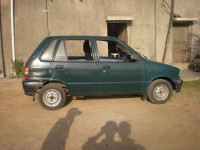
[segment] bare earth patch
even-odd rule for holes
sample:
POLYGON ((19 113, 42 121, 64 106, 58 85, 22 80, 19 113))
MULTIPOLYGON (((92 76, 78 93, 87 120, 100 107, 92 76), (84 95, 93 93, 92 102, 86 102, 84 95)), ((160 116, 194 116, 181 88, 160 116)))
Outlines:
POLYGON ((142 101, 140 97, 136 96, 98 96, 76 97, 66 106, 60 110, 56 111, 48 111, 41 108, 37 100, 33 103, 31 97, 24 95, 21 84, 21 80, 17 79, 10 80, 4 79, 0 81, 0 130, 0 150, 7 150, 63 150, 113 150, 111 149, 120 150, 200 150, 200 92, 199 88, 184 86, 181 93, 174 93, 172 98, 167 104, 159 105, 154 105, 147 101, 142 101))

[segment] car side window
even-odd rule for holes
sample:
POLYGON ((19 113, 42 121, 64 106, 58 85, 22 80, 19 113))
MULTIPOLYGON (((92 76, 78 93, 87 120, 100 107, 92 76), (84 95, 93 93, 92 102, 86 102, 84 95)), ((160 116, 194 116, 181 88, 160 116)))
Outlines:
POLYGON ((56 44, 57 42, 57 40, 53 40, 47 47, 43 53, 40 58, 42 61, 51 61, 52 59, 53 52, 56 44))
POLYGON ((56 54, 54 61, 67 61, 67 60, 68 56, 67 58, 66 46, 64 41, 61 41, 56 54))
POLYGON ((58 48, 54 61, 86 61, 88 62, 93 61, 93 55, 91 46, 91 42, 88 40, 62 40, 58 48))
POLYGON ((123 46, 119 43, 114 41, 96 41, 98 49, 99 57, 100 62, 135 62, 138 60, 133 58, 135 58, 135 56, 131 53, 123 46))

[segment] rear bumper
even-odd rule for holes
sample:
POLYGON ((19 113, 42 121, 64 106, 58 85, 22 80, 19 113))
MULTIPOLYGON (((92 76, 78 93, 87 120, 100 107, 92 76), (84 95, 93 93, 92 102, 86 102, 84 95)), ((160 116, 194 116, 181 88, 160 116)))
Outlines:
POLYGON ((24 91, 25 94, 30 96, 34 96, 38 89, 42 86, 44 82, 36 81, 31 81, 27 80, 29 81, 24 80, 23 79, 22 84, 24 91))
POLYGON ((179 80, 173 80, 174 84, 175 84, 175 88, 176 92, 180 92, 181 91, 182 83, 183 85, 183 80, 181 79, 177 79, 179 80))

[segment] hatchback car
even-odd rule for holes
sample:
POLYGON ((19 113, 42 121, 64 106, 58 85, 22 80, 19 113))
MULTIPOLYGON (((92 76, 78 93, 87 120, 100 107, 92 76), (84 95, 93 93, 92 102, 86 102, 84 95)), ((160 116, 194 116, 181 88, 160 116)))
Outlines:
POLYGON ((38 98, 40 104, 44 109, 53 110, 60 109, 65 103, 67 94, 71 96, 83 95, 128 94, 130 93, 141 94, 155 104, 162 104, 167 102, 171 98, 173 90, 180 92, 183 81, 179 77, 180 70, 178 68, 168 65, 148 60, 147 58, 139 53, 117 38, 111 37, 87 36, 55 36, 45 38, 36 49, 30 57, 25 66, 25 74, 22 83, 25 94, 34 97, 36 93, 39 93, 38 98))

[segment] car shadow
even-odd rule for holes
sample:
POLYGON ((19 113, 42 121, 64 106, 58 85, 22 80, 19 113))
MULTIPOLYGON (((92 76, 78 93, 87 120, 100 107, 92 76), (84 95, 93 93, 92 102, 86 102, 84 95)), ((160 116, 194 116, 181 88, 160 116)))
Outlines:
POLYGON ((71 103, 73 99, 73 97, 68 95, 66 95, 66 100, 64 105, 62 106, 64 107, 71 103))
POLYGON ((79 101, 83 100, 81 101, 90 100, 107 100, 116 99, 131 98, 140 98, 142 102, 143 101, 147 100, 149 103, 149 99, 144 98, 144 96, 143 95, 133 94, 124 95, 120 94, 122 95, 96 95, 80 96, 73 96, 67 95, 66 97, 66 101, 64 105, 63 104, 63 108, 70 104, 72 101, 73 100, 81 100, 79 101))
POLYGON ((85 96, 75 96, 75 100, 90 100, 99 99, 97 100, 103 99, 101 100, 110 99, 114 99, 129 98, 141 98, 141 100, 144 100, 143 95, 134 94, 130 94, 126 95, 118 94, 120 95, 99 95, 85 96))
POLYGON ((138 144, 135 143, 134 140, 129 137, 131 133, 131 127, 129 123, 125 121, 121 122, 118 127, 117 124, 113 121, 108 121, 101 129, 101 131, 94 136, 87 139, 89 140, 83 145, 82 149, 85 150, 145 150, 145 149, 142 145, 138 144), (114 138, 116 134, 119 134, 120 140, 121 141, 116 141, 114 138), (102 137, 106 137, 100 141, 98 140, 102 138, 102 137))

